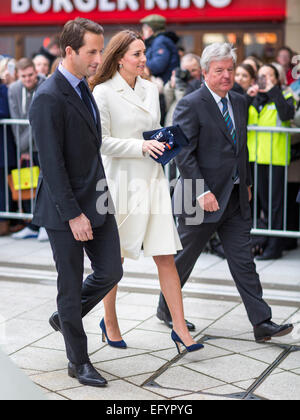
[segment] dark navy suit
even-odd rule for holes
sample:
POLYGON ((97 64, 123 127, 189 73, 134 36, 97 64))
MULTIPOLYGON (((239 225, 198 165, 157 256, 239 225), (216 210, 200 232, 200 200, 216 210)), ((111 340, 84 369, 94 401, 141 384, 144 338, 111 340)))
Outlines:
POLYGON ((96 115, 96 121, 89 112, 88 108, 62 73, 58 70, 40 86, 34 98, 30 111, 30 120, 39 156, 41 171, 37 192, 33 223, 46 227, 49 237, 58 273, 58 296, 57 300, 60 322, 65 340, 68 359, 76 365, 84 364, 89 361, 87 349, 87 338, 82 325, 82 317, 95 307, 120 280, 123 274, 122 269, 118 231, 114 215, 106 209, 102 214, 97 211, 97 202, 104 201, 107 194, 104 190, 99 191, 97 184, 106 180, 100 152, 101 140, 101 126, 99 113, 96 104, 91 96, 96 115), (86 242, 76 242, 69 226, 69 221, 83 214, 90 220, 94 235, 94 240, 86 242), (89 258, 94 272, 83 283, 84 259, 84 250, 89 258))

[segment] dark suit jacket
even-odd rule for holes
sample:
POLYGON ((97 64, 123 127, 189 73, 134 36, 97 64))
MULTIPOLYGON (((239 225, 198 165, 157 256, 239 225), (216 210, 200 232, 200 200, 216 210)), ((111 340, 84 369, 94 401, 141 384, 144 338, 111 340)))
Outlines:
POLYGON ((68 221, 77 217, 83 213, 87 216, 93 227, 99 227, 105 222, 106 214, 98 214, 96 204, 103 191, 97 192, 97 182, 106 179, 100 154, 101 136, 100 116, 95 101, 94 106, 97 111, 97 126, 84 103, 64 76, 58 70, 41 85, 34 98, 29 114, 35 140, 38 151, 41 169, 41 173, 38 186, 33 223, 37 225, 56 230, 69 230, 68 221))
MULTIPOLYGON (((16 168, 17 165, 16 160, 16 148, 12 131, 10 126, 7 127, 7 150, 8 168, 16 168)), ((10 115, 8 101, 8 90, 6 85, 0 84, 0 119, 9 119, 10 115)), ((4 130, 3 126, 0 126, 0 168, 4 168, 5 159, 4 156, 4 130)))
MULTIPOLYGON (((234 146, 219 108, 205 84, 202 88, 185 97, 179 102, 174 114, 174 124, 179 124, 190 141, 189 147, 183 149, 175 160, 181 175, 181 181, 189 179, 193 181, 192 197, 193 205, 198 207, 197 198, 201 193, 195 189, 195 183, 197 179, 204 179, 204 191, 211 191, 216 197, 219 203, 220 210, 214 213, 204 212, 204 223, 215 223, 220 220, 228 204, 234 185, 234 179, 238 169, 240 180, 240 205, 243 218, 247 219, 251 216, 248 195, 248 186, 252 185, 250 165, 248 159, 247 136, 247 121, 248 115, 246 102, 244 97, 234 92, 229 93, 233 109, 237 135, 237 147, 234 146)), ((174 197, 175 201, 181 200, 182 193, 183 183, 179 182, 175 189, 174 197)), ((183 217, 187 216, 185 211, 183 217)))

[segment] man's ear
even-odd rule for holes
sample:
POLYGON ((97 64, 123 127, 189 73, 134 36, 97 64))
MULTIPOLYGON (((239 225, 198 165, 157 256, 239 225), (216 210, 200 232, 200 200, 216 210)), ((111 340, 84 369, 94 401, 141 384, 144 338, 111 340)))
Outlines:
POLYGON ((65 50, 66 54, 66 57, 68 57, 72 56, 73 51, 72 47, 68 46, 67 46, 65 50))

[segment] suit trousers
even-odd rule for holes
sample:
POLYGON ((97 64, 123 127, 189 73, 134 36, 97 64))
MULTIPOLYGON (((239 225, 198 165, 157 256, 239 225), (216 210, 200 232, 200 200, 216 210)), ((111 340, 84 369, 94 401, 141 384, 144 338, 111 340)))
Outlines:
MULTIPOLYGON (((175 257, 176 265, 181 282, 182 287, 185 285, 198 259, 206 244, 214 233, 218 232, 229 266, 232 275, 244 304, 250 321, 254 326, 272 318, 272 314, 271 309, 263 299, 263 292, 259 277, 257 273, 251 251, 251 238, 250 233, 252 225, 251 219, 245 220, 242 218, 239 201, 239 187, 235 186, 227 207, 221 219, 218 223, 205 223, 195 226, 187 226, 183 218, 179 218, 179 224, 178 229, 183 248, 175 257)), ((163 295, 161 295, 159 305, 160 309, 164 312, 172 319, 163 295)))
POLYGON ((79 242, 75 240, 71 231, 56 231, 47 229, 58 274, 57 285, 58 289, 57 304, 60 323, 65 342, 68 360, 77 365, 89 362, 87 343, 87 337, 84 331, 82 318, 93 309, 122 278, 123 272, 121 260, 119 236, 114 215, 107 215, 105 225, 93 229, 94 240, 85 242, 79 242), (91 262, 93 272, 83 283, 84 266, 84 250, 91 262))

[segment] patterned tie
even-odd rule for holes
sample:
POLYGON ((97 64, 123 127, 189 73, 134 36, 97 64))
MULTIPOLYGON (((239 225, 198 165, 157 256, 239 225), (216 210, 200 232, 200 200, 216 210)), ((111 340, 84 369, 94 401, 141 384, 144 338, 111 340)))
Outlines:
POLYGON ((81 81, 78 86, 81 92, 83 102, 84 102, 90 113, 92 117, 94 122, 95 122, 95 118, 93 110, 90 96, 90 92, 88 88, 84 82, 82 81, 81 81))
POLYGON ((234 144, 235 146, 236 144, 237 139, 236 136, 236 130, 235 130, 233 122, 230 116, 228 105, 228 99, 226 98, 222 98, 221 101, 223 105, 223 116, 225 120, 225 124, 226 124, 228 130, 234 144))

